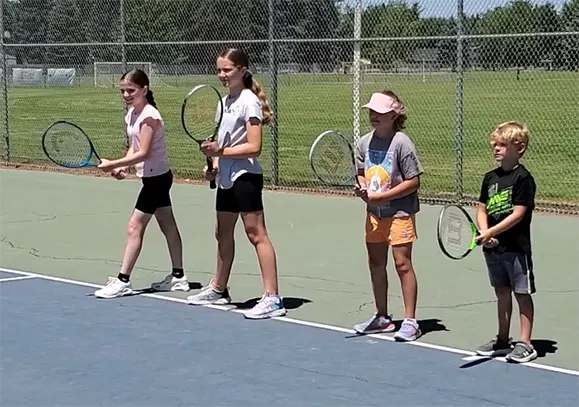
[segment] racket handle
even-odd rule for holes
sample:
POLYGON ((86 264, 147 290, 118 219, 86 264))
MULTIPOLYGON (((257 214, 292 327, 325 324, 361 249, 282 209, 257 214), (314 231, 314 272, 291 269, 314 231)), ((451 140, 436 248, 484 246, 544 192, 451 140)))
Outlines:
MULTIPOLYGON (((212 171, 213 169, 213 161, 211 157, 207 157, 207 160, 206 160, 209 171, 212 171)), ((211 180, 209 185, 210 189, 216 189, 216 183, 214 179, 212 180, 211 180)))

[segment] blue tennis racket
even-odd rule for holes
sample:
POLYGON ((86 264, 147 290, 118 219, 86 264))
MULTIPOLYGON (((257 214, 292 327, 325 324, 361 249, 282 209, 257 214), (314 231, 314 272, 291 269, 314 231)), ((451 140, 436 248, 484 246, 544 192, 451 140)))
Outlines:
POLYGON ((42 146, 46 155, 51 161, 60 166, 67 168, 75 168, 96 167, 101 161, 96 151, 92 142, 82 129, 76 124, 66 121, 56 121, 49 126, 45 131, 42 137, 42 146))

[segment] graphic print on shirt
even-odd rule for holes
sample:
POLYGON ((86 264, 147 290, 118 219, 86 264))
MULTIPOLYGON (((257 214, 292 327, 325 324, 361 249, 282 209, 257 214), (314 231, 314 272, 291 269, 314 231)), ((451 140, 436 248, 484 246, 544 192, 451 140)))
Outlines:
POLYGON ((498 218, 503 215, 512 212, 513 208, 512 199, 512 186, 509 186, 498 191, 498 184, 494 183, 488 187, 488 199, 486 205, 487 214, 495 218, 498 218))
POLYGON ((384 192, 391 188, 391 184, 392 164, 393 152, 389 152, 377 150, 368 150, 365 155, 364 168, 365 166, 365 173, 364 171, 367 186, 369 191, 376 192, 384 192))

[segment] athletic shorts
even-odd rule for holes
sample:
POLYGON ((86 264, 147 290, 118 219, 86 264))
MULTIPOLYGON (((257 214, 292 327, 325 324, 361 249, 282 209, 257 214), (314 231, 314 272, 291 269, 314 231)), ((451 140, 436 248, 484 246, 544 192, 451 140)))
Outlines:
POLYGON ((142 187, 136 202, 135 209, 147 214, 154 214, 158 208, 170 206, 172 205, 170 194, 173 181, 173 175, 170 169, 168 172, 160 175, 148 177, 142 177, 142 187))
POLYGON ((530 254, 510 252, 484 251, 484 256, 489 275, 491 286, 495 288, 508 287, 516 294, 534 294, 536 291, 532 259, 530 254))
POLYGON ((226 189, 218 188, 216 195, 216 211, 221 212, 242 213, 263 211, 262 190, 263 192, 263 174, 245 173, 236 179, 231 188, 226 189))
POLYGON ((369 243, 384 243, 393 246, 406 244, 414 242, 417 238, 415 219, 414 215, 403 217, 395 217, 381 218, 367 212, 365 231, 365 240, 369 243))

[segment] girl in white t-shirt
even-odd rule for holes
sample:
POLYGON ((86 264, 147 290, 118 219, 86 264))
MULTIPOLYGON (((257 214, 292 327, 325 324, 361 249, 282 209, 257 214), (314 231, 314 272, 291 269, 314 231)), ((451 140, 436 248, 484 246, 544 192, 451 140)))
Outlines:
POLYGON ((129 109, 125 117, 126 130, 130 140, 130 147, 125 157, 115 160, 102 159, 102 163, 98 166, 102 171, 111 173, 118 180, 126 178, 126 171, 129 166, 134 166, 137 175, 142 181, 142 187, 137 199, 134 210, 128 224, 126 249, 120 271, 117 277, 110 277, 105 287, 96 291, 95 296, 99 298, 114 298, 133 294, 130 276, 141 250, 144 233, 151 218, 155 217, 166 239, 172 264, 172 273, 161 282, 152 284, 153 289, 159 291, 189 291, 188 281, 183 271, 182 248, 182 241, 173 213, 170 194, 173 178, 168 162, 164 122, 156 106, 146 73, 141 70, 135 69, 123 74, 120 83, 121 94, 129 109))
POLYGON ((204 142, 201 149, 206 155, 213 158, 214 172, 209 172, 206 166, 203 173, 208 180, 216 179, 218 186, 216 197, 216 209, 217 213, 216 236, 218 244, 217 271, 209 285, 198 294, 188 297, 188 302, 193 305, 214 304, 225 304, 231 301, 227 286, 235 253, 234 230, 240 215, 248 238, 255 248, 260 266, 265 292, 258 304, 244 315, 248 318, 259 319, 285 315, 286 311, 278 291, 278 283, 276 255, 265 226, 262 196, 263 182, 262 169, 257 159, 261 155, 262 143, 262 125, 270 122, 272 114, 262 87, 253 78, 248 68, 249 63, 247 55, 240 49, 229 49, 221 54, 217 60, 218 77, 224 86, 228 88, 228 94, 223 98, 224 114, 216 142, 204 142))

